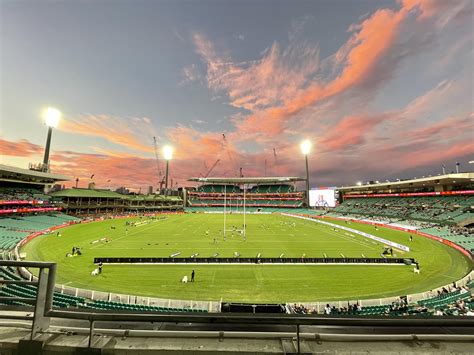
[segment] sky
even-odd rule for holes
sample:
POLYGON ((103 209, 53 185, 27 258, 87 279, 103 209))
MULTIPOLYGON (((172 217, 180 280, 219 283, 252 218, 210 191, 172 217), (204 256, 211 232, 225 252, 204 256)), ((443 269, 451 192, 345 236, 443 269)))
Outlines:
POLYGON ((204 176, 219 159, 210 176, 238 176, 241 167, 244 176, 305 176, 305 162, 298 145, 304 138, 312 141, 312 150, 308 156, 311 186, 348 186, 358 181, 381 180, 438 175, 444 165, 449 173, 458 161, 463 172, 474 168, 468 162, 474 160, 474 0, 336 0, 166 0, 148 1, 77 0, 0 0, 0 143, 1 163, 26 168, 30 162, 41 162, 47 133, 41 114, 47 106, 57 107, 63 114, 59 127, 52 132, 51 172, 68 175, 85 188, 93 173, 97 187, 127 187, 134 190, 158 185, 164 173, 163 146, 167 144, 174 146, 174 156, 170 163, 170 174, 174 186, 189 185, 187 178, 204 176), (155 157, 154 136, 157 142, 158 162, 155 157))

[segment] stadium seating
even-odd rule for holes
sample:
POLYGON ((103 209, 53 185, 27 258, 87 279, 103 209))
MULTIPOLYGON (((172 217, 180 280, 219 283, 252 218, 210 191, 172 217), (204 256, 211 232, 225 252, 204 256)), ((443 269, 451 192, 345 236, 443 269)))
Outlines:
MULTIPOLYGON (((301 192, 296 192, 292 185, 282 184, 274 185, 256 185, 246 191, 245 202, 247 208, 255 208, 255 207, 268 209, 277 208, 302 208, 304 201, 304 194, 301 192)), ((237 186, 231 185, 202 185, 197 190, 188 192, 189 202, 190 207, 223 207, 225 202, 226 206, 230 208, 236 208, 243 209, 244 192, 237 186), (224 197, 224 190, 226 194, 224 197)))
POLYGON ((126 311, 141 312, 186 312, 203 313, 208 311, 203 309, 179 308, 163 307, 142 305, 138 304, 129 304, 116 302, 96 300, 97 301, 87 303, 84 307, 100 310, 126 311))
MULTIPOLYGON (((87 308, 99 310, 128 311, 139 312, 184 312, 203 313, 208 311, 203 309, 181 308, 150 306, 135 304, 130 304, 115 302, 95 300, 96 301, 87 301, 86 298, 63 294, 59 292, 54 292, 53 299, 53 307, 58 308, 65 308, 74 307, 87 308)), ((36 297, 37 290, 37 286, 28 285, 8 284, 0 288, 0 296, 21 297, 25 297, 32 298, 36 297)), ((2 279, 9 280, 22 280, 21 276, 15 273, 14 269, 5 267, 0 267, 0 284, 2 279)), ((31 306, 31 304, 22 302, 12 301, 5 301, 1 303, 16 305, 31 306)))
POLYGON ((394 218, 400 218, 447 224, 453 225, 473 217, 474 215, 470 207, 474 205, 474 196, 466 195, 460 196, 444 196, 422 197, 381 197, 359 198, 348 198, 340 205, 335 210, 336 212, 362 215, 377 216, 382 216, 394 218))
POLYGON ((281 184, 279 185, 259 185, 252 187, 249 193, 269 194, 274 193, 286 193, 295 192, 295 191, 294 187, 290 185, 281 184))
POLYGON ((0 200, 20 200, 31 201, 35 200, 44 201, 50 201, 51 197, 49 195, 45 194, 40 190, 36 189, 22 188, 0 187, 0 200))
POLYGON ((445 293, 432 298, 426 299, 418 302, 419 305, 437 309, 442 309, 447 307, 451 304, 461 300, 468 300, 471 296, 469 292, 461 292, 461 290, 456 290, 453 292, 445 293))
MULTIPOLYGON (((32 285, 7 284, 0 288, 0 296, 12 296, 33 298, 36 297, 37 287, 32 285)), ((56 291, 53 296, 53 307, 58 308, 78 307, 85 304, 85 298, 62 294, 56 291)), ((12 268, 2 267, 0 269, 0 279, 11 280, 20 280, 22 279, 12 268)), ((18 305, 31 305, 27 303, 14 301, 13 301, 3 303, 18 305)))
MULTIPOLYGON (((387 316, 404 316, 408 315, 419 316, 431 316, 439 313, 449 315, 458 315, 463 314, 469 310, 474 310, 474 300, 471 294, 474 286, 474 281, 470 281, 465 288, 458 288, 451 291, 443 289, 443 292, 434 297, 428 298, 409 305, 402 302, 395 302, 391 305, 387 305, 360 307, 357 311, 350 307, 332 308, 331 315, 387 316)), ((72 307, 92 309, 101 311, 136 312, 174 312, 178 313, 185 312, 199 313, 208 312, 205 309, 164 307, 140 304, 130 304, 117 302, 98 300, 88 300, 82 297, 78 297, 64 294, 59 292, 54 292, 53 299, 53 308, 68 308, 72 307)), ((31 285, 5 284, 0 289, 0 296, 19 297, 35 298, 38 287, 31 285)), ((10 267, 0 267, 0 285, 2 279, 9 280, 22 280, 22 277, 16 273, 14 268, 10 267)), ((2 301, 0 304, 31 306, 31 304, 17 301, 2 301)), ((306 308, 302 306, 298 308, 298 313, 316 313, 313 311, 305 312, 306 308)))
MULTIPOLYGON (((334 306, 331 309, 331 316, 344 315, 375 316, 389 316, 393 317, 400 316, 434 316, 438 312, 444 315, 459 315, 464 313, 468 310, 474 310, 474 299, 472 295, 474 284, 473 280, 463 288, 457 288, 450 291, 446 289, 441 293, 435 297, 421 300, 411 304, 407 304, 402 299, 389 305, 384 305, 360 307, 356 309, 352 306, 339 308, 334 306)), ((302 305, 290 305, 291 311, 295 313, 314 314, 318 312, 313 308, 308 308, 302 305)))
MULTIPOLYGON (((341 217, 359 219, 364 219, 387 224, 395 222, 399 225, 405 225, 414 227, 419 231, 448 240, 456 244, 473 253, 474 253, 474 230, 471 228, 459 227, 451 223, 451 221, 440 221, 435 218, 429 220, 426 213, 421 217, 421 213, 408 210, 405 214, 399 209, 400 205, 406 201, 401 202, 396 200, 398 198, 373 198, 361 199, 358 198, 354 199, 349 199, 332 211, 325 213, 325 216, 332 217, 341 217), (385 208, 378 209, 377 205, 383 205, 385 208), (392 203, 387 203, 387 201, 396 203, 396 207, 393 207, 392 203), (377 213, 373 212, 377 208, 377 213), (372 210, 372 214, 368 212, 372 210)), ((470 204, 472 200, 472 196, 469 198, 455 198, 456 203, 470 204)), ((436 201, 432 206, 442 206, 446 208, 448 202, 437 197, 436 201)), ((426 205, 427 198, 423 197, 420 202, 412 203, 412 205, 426 205)), ((472 213, 468 212, 468 218, 472 218, 472 213)), ((450 196, 447 201, 453 201, 450 196)))
POLYGON ((43 230, 72 221, 78 221, 81 219, 63 214, 46 214, 40 215, 12 216, 8 218, 0 218, 0 249, 7 250, 11 249, 19 242, 28 235, 35 232, 43 230))
POLYGON ((223 192, 230 193, 238 193, 242 192, 240 188, 238 186, 232 185, 201 185, 197 190, 198 192, 209 193, 225 193, 223 192))

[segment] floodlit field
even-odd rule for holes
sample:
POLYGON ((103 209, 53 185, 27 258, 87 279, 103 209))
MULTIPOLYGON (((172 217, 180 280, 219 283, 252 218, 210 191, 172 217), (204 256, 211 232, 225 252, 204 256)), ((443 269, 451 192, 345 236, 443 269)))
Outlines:
MULTIPOLYGON (((57 282, 72 286, 105 291, 179 299, 239 301, 246 302, 265 302, 351 300, 404 295, 428 290, 460 279, 472 268, 467 258, 457 251, 438 242, 416 235, 413 242, 409 242, 409 234, 380 227, 377 232, 373 226, 351 223, 348 227, 364 231, 410 247, 411 251, 407 253, 394 252, 400 257, 414 257, 421 265, 421 275, 413 274, 413 266, 315 265, 143 265, 104 265, 103 272, 100 276, 91 276, 94 257, 165 257, 181 251, 180 257, 188 257, 195 253, 202 257, 211 256, 218 252, 220 256, 231 257, 238 251, 242 257, 255 257, 259 252, 264 257, 277 257, 284 253, 285 257, 321 257, 325 254, 329 257, 359 257, 363 254, 367 257, 379 257, 383 249, 383 245, 361 236, 350 237, 341 230, 335 231, 331 228, 317 223, 279 215, 247 215, 247 241, 236 233, 228 236, 225 242, 222 235, 223 223, 223 214, 185 214, 165 216, 161 219, 133 227, 125 227, 125 219, 111 220, 71 226, 60 230, 61 236, 54 234, 35 238, 23 248, 28 260, 54 261, 58 263, 57 282), (179 282, 183 275, 190 275, 194 268, 197 282, 184 284, 179 282), (65 257, 74 245, 81 248, 83 256, 65 257), (93 242, 105 237, 109 238, 110 242, 93 242)), ((242 227, 243 215, 227 215, 227 227, 242 227)), ((139 217, 128 221, 139 222, 139 217)), ((345 222, 333 221, 340 224, 345 222)))

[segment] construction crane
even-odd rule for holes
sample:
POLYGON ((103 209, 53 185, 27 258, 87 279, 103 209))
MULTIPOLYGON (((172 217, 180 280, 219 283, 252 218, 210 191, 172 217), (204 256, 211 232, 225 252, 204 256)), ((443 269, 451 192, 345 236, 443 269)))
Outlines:
POLYGON ((159 163, 158 152, 157 141, 155 136, 153 137, 154 143, 154 149, 156 164, 157 171, 158 175, 158 179, 160 186, 160 192, 161 192, 163 184, 164 184, 164 179, 165 177, 162 178, 162 171, 159 163))
POLYGON ((234 168, 238 167, 238 163, 235 161, 233 152, 231 150, 229 146, 228 141, 225 135, 226 134, 222 134, 223 142, 223 146, 224 148, 227 152, 228 157, 231 164, 234 168))
POLYGON ((207 178, 214 169, 218 164, 220 161, 220 159, 217 159, 215 162, 203 177, 206 178, 207 178))
POLYGON ((277 169, 277 165, 278 165, 276 149, 274 148, 273 148, 274 164, 274 169, 273 173, 277 176, 278 176, 277 169))

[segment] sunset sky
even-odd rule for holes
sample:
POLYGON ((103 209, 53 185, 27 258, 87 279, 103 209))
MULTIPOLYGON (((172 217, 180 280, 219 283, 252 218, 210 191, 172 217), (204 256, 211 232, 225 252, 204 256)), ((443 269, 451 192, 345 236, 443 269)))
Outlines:
POLYGON ((441 173, 443 163, 450 172, 459 161, 463 170, 474 170, 467 162, 474 159, 474 0, 406 0, 394 1, 336 0, 244 0, 74 1, 0 0, 0 143, 1 163, 26 168, 29 162, 41 162, 47 131, 40 114, 47 105, 58 108, 65 116, 53 134, 51 158, 52 171, 80 179, 80 185, 85 187, 92 173, 98 187, 123 186, 135 189, 157 184, 165 165, 160 153, 159 169, 154 156, 153 137, 157 137, 159 148, 170 143, 176 150, 171 166, 171 176, 180 187, 190 177, 202 175, 220 158, 212 176, 237 176, 241 166, 245 176, 264 176, 266 160, 267 175, 304 176, 305 165, 298 146, 301 140, 310 139, 314 145, 309 158, 311 186, 350 185, 358 181, 394 179, 441 173))

